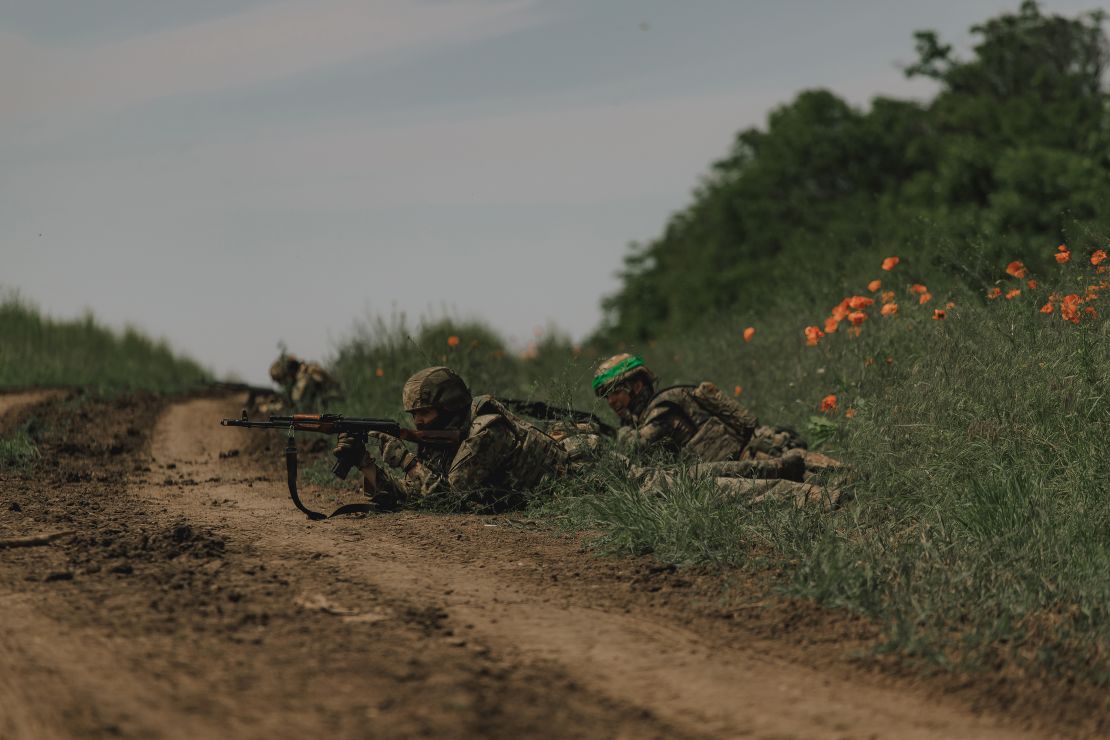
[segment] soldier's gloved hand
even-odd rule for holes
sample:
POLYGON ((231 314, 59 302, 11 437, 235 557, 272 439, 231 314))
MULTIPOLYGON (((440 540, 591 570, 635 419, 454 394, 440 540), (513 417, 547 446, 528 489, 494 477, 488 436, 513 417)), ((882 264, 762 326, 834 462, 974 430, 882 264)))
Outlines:
POLYGON ((373 434, 379 443, 382 462, 391 467, 405 469, 412 458, 412 454, 404 444, 396 438, 386 434, 380 433, 373 434))
POLYGON ((340 433, 338 437, 337 445, 333 451, 334 456, 338 459, 347 459, 355 461, 356 466, 360 468, 364 466, 364 460, 367 456, 365 445, 361 439, 356 435, 348 433, 340 433))

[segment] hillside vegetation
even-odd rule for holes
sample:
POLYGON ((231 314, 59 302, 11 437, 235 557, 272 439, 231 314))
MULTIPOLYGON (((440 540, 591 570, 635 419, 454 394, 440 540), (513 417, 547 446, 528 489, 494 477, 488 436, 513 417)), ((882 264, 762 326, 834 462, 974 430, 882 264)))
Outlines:
POLYGON ((709 169, 687 207, 672 216, 657 239, 633 246, 626 259, 620 290, 605 301, 606 320, 598 335, 612 341, 644 340, 687 331, 707 315, 759 311, 785 292, 795 301, 824 300, 844 287, 835 283, 894 250, 913 256, 916 262, 976 290, 992 279, 998 260, 1021 258, 1032 266, 1045 266, 1043 245, 1083 238, 1110 223, 1110 102, 1104 76, 1110 53, 1101 12, 1073 19, 1043 14, 1034 2, 1024 2, 1017 12, 1004 14, 972 28, 976 42, 970 58, 960 58, 932 31, 916 34, 917 61, 906 69, 907 76, 934 79, 940 91, 926 103, 880 97, 861 111, 824 89, 807 91, 770 113, 765 128, 740 131, 729 151, 709 169))
POLYGON ((89 314, 78 320, 56 320, 44 316, 33 306, 12 295, 0 296, 0 387, 80 387, 101 392, 140 390, 179 392, 195 386, 206 378, 205 371, 193 361, 175 353, 164 341, 156 341, 131 328, 116 332, 100 324, 89 314))

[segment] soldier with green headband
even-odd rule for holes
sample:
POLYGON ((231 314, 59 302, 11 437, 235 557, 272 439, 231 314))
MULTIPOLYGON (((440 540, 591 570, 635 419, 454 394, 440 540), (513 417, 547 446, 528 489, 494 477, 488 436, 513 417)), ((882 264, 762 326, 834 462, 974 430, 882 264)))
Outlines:
POLYGON ((804 443, 788 430, 760 425, 754 414, 724 394, 710 381, 695 385, 677 385, 657 390, 658 379, 638 355, 620 354, 607 360, 598 367, 593 380, 593 388, 598 397, 604 397, 623 424, 617 438, 635 448, 662 451, 674 455, 683 454, 703 463, 741 463, 728 466, 731 473, 747 477, 790 478, 801 480, 806 471, 803 451, 804 443))

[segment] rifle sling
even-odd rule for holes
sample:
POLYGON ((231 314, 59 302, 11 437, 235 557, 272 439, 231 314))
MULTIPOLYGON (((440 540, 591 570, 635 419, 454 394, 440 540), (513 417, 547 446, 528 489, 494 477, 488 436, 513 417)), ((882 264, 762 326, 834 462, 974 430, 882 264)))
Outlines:
POLYGON ((288 489, 294 505, 307 516, 309 520, 318 521, 341 515, 357 513, 370 513, 373 509, 372 505, 367 503, 348 504, 341 506, 328 515, 308 509, 301 501, 298 492, 297 484, 298 462, 297 451, 294 441, 290 437, 285 450, 288 489))

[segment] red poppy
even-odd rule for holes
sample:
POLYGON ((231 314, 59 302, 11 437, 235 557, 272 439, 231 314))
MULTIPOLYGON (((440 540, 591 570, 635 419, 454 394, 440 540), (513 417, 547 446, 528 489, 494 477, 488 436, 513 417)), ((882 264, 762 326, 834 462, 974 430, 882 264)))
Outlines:
POLYGON ((384 377, 384 372, 383 368, 379 367, 375 369, 375 376, 381 378, 379 377, 384 377))
POLYGON ((891 290, 881 292, 881 299, 882 303, 892 303, 895 299, 895 291, 891 290))
POLYGON ((1057 252, 1054 256, 1055 260, 1060 264, 1067 263, 1070 259, 1070 253, 1065 244, 1060 244, 1057 249, 1057 252))
POLYGON ((896 256, 892 256, 884 259, 881 266, 884 271, 890 271, 900 262, 900 258, 896 256))
POLYGON ((743 388, 738 385, 734 387, 734 396, 739 396, 743 393, 743 388))
POLYGON ((986 295, 988 299, 992 300, 996 299, 1002 295, 1001 288, 997 287, 993 287, 987 291, 986 295))
POLYGON ((856 411, 850 407, 846 409, 844 416, 849 419, 856 417, 856 411))
POLYGON ((1012 289, 1005 294, 1005 298, 1008 300, 1011 300, 1016 297, 1020 296, 1022 290, 1018 289, 1012 289))
POLYGON ((932 294, 928 292, 925 292, 920 295, 919 300, 919 304, 923 305, 928 302, 933 298, 932 294))
POLYGON ((892 316, 898 313, 898 305, 895 303, 889 303, 882 306, 880 312, 882 316, 892 316))
POLYGON ((1006 267, 1005 272, 1010 276, 1021 279, 1026 277, 1027 273, 1027 267, 1020 261, 1011 261, 1006 267))
POLYGON ((455 347, 459 345, 460 341, 459 336, 452 335, 447 338, 447 344, 451 347, 455 347))
POLYGON ((1079 324, 1079 312, 1078 308, 1083 300, 1076 294, 1069 294, 1062 299, 1060 307, 1060 312, 1061 318, 1074 324, 1079 324))
POLYGON ((854 311, 858 311, 868 307, 874 304, 874 300, 868 297, 858 296, 854 296, 850 298, 848 307, 854 311))
POLYGON ((840 321, 834 315, 825 320, 824 331, 828 334, 835 333, 838 329, 840 321))
POLYGON ((881 280, 876 279, 869 282, 867 287, 870 292, 876 292, 880 290, 881 286, 881 280))
POLYGON ((807 340, 807 346, 816 346, 821 338, 825 336, 825 334, 818 326, 808 326, 803 330, 807 340))
POLYGON ((1029 279, 1026 284, 1029 290, 1036 290, 1038 286, 1037 281, 1033 279, 1029 279))
POLYGON ((837 398, 835 394, 829 394, 822 399, 820 403, 820 412, 827 412, 836 410, 837 406, 837 398))
POLYGON ((743 332, 743 340, 746 342, 750 342, 754 336, 756 331, 753 327, 746 327, 743 332))
POLYGON ((935 320, 942 320, 946 318, 946 312, 941 309, 935 309, 932 318, 935 320))
POLYGON ((1100 249, 1094 252, 1090 259, 1092 265, 1098 265, 1107 259, 1108 256, 1106 250, 1100 249))
POLYGON ((1050 301, 1043 306, 1039 311, 1044 314, 1049 314, 1053 313, 1054 309, 1054 304, 1050 301))
POLYGON ((924 294, 928 292, 928 288, 924 285, 920 284, 913 284, 909 289, 911 293, 920 294, 918 295, 924 294))
POLYGON ((861 311, 854 311, 848 315, 848 320, 854 327, 858 327, 867 319, 867 315, 861 311))

